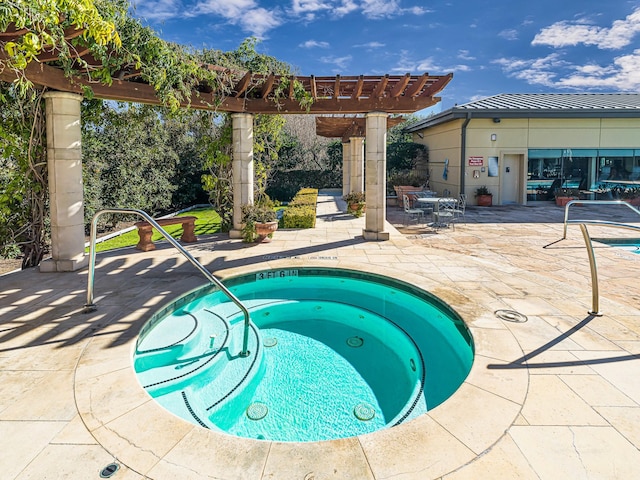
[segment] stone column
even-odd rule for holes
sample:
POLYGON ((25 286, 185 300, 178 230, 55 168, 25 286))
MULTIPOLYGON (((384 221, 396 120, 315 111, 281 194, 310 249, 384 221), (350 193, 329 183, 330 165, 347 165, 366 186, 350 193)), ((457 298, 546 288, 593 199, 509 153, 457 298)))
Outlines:
POLYGON ((62 92, 48 92, 44 94, 45 102, 48 176, 51 217, 51 248, 52 258, 40 263, 40 272, 76 271, 88 265, 88 255, 84 254, 85 239, 83 193, 81 135, 81 95, 62 92))
POLYGON ((244 204, 253 204, 254 196, 253 135, 253 115, 246 113, 232 113, 233 130, 232 132, 233 148, 232 157, 233 179, 233 226, 230 232, 230 238, 241 238, 242 220, 241 206, 244 204))
POLYGON ((349 137, 350 151, 350 158, 351 162, 350 171, 350 193, 355 192, 361 192, 365 190, 364 187, 364 137, 349 137))
POLYGON ((350 193, 350 173, 351 167, 350 146, 350 142, 342 142, 342 152, 343 158, 342 165, 343 169, 342 190, 343 196, 350 193))
POLYGON ((386 146, 387 124, 387 113, 381 112, 371 112, 366 115, 366 164, 365 168, 366 178, 366 204, 365 227, 363 231, 363 237, 367 240, 389 240, 389 233, 385 231, 386 209, 386 146))

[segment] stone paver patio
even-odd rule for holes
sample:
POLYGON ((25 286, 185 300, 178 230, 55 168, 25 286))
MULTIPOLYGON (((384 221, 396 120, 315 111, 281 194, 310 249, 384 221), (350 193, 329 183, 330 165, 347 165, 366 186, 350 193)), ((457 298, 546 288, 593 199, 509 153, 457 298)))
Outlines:
MULTIPOLYGON (((570 226, 568 238, 561 242, 563 209, 551 205, 468 208, 465 222, 445 231, 404 224, 402 211, 392 206, 388 211, 390 241, 365 243, 361 237, 365 221, 343 214, 344 204, 337 196, 325 191, 319 198, 317 228, 310 230, 279 230, 270 244, 248 245, 222 234, 202 238, 187 249, 219 278, 262 269, 313 265, 332 266, 380 273, 419 285, 449 303, 470 326, 477 354, 469 378, 449 400, 414 421, 372 434, 328 442, 296 444, 242 439, 216 433, 188 423, 164 411, 140 388, 131 366, 132 349, 139 330, 152 313, 173 298, 205 282, 203 277, 174 250, 164 243, 151 253, 128 249, 98 255, 95 287, 97 312, 82 314, 86 291, 87 271, 47 274, 32 270, 0 275, 0 470, 4 479, 95 479, 106 465, 115 461, 121 466, 112 479, 200 479, 448 479, 628 479, 640 477, 640 285, 637 281, 640 255, 596 244, 602 316, 590 316, 591 292, 587 253, 578 227, 570 226), (527 322, 502 321, 494 313, 505 308, 527 316, 527 322)), ((634 237, 633 232, 589 227, 593 237, 634 237)), ((609 208, 596 214, 638 224, 638 217, 609 208)))

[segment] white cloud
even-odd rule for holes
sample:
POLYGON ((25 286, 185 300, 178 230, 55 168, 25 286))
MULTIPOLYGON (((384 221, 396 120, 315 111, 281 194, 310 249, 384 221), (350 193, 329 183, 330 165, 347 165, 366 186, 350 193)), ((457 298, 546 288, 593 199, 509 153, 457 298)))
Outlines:
POLYGON ((352 59, 351 55, 341 57, 329 56, 321 57, 320 60, 323 63, 336 65, 339 68, 343 70, 347 68, 349 64, 352 59))
POLYGON ((416 61, 406 58, 407 52, 402 50, 400 61, 397 66, 392 69, 393 72, 425 72, 436 75, 440 75, 452 72, 472 71, 468 65, 459 64, 453 65, 443 65, 436 62, 432 56, 421 60, 416 61))
POLYGON ((299 15, 304 13, 313 12, 318 12, 324 10, 330 10, 332 7, 332 1, 312 0, 293 0, 292 5, 292 10, 294 14, 299 15))
POLYGON ((415 7, 410 7, 404 10, 406 12, 415 15, 422 15, 433 12, 433 10, 429 9, 419 6, 413 6, 415 7))
POLYGON ((401 10, 397 0, 362 0, 362 12, 367 18, 375 19, 395 16, 400 14, 401 10))
POLYGON ((354 48, 382 48, 386 46, 386 44, 379 42, 374 41, 363 44, 360 44, 354 45, 354 48))
POLYGON ((282 24, 281 16, 279 10, 268 10, 258 6, 255 0, 200 0, 193 9, 193 11, 183 14, 186 16, 193 16, 205 14, 211 14, 221 16, 231 25, 237 25, 245 31, 258 38, 264 38, 266 32, 282 24))
POLYGON ((309 40, 305 42, 300 44, 299 43, 299 47, 306 48, 329 48, 329 45, 330 46, 328 42, 312 40, 309 40))
POLYGON ((244 30, 250 32, 257 38, 264 38, 266 32, 281 25, 282 23, 277 13, 273 11, 269 11, 263 8, 259 8, 247 11, 246 11, 238 22, 243 29, 244 30))
POLYGON ((180 0, 154 0, 150 1, 142 0, 138 0, 133 3, 136 14, 143 18, 150 20, 160 21, 179 16, 182 9, 182 5, 180 0))
POLYGON ((421 6, 403 8, 399 5, 401 0, 291 0, 290 7, 262 8, 260 0, 195 0, 195 4, 187 9, 186 4, 190 0, 132 0, 139 16, 155 21, 160 21, 172 18, 186 18, 207 15, 221 17, 229 24, 236 25, 260 39, 270 30, 290 21, 314 22, 325 16, 342 17, 358 11, 367 18, 373 20, 405 15, 419 16, 433 11, 421 6))
POLYGON ((475 57, 471 56, 469 51, 467 50, 459 50, 457 57, 458 58, 462 60, 475 60, 475 57))
POLYGON ((600 49, 620 49, 631 44, 632 40, 640 31, 640 7, 623 20, 617 20, 608 28, 591 24, 587 19, 581 19, 575 22, 561 21, 543 29, 533 38, 532 45, 544 45, 555 47, 575 46, 580 44, 596 46, 600 49))
POLYGON ((498 36, 510 41, 514 41, 518 39, 518 34, 519 34, 518 30, 514 29, 505 29, 498 33, 498 36))
POLYGON ((333 12, 336 16, 341 17, 346 15, 358 9, 358 5, 352 0, 341 0, 340 4, 339 6, 335 6, 333 12))
POLYGON ((247 11, 249 11, 258 6, 254 0, 201 0, 194 6, 194 15, 201 14, 215 14, 223 17, 229 20, 236 19, 247 11))
POLYGON ((638 91, 640 87, 640 49, 636 49, 631 53, 614 58, 610 65, 600 65, 593 63, 577 65, 563 59, 561 55, 554 53, 545 57, 528 60, 509 58, 496 59, 493 63, 500 65, 505 73, 510 77, 520 79, 532 85, 541 85, 551 88, 562 88, 574 90, 625 91, 638 91))
POLYGON ((432 10, 419 6, 415 6, 407 8, 401 8, 399 0, 362 0, 361 3, 362 12, 364 16, 370 19, 377 19, 388 18, 408 14, 417 16, 432 12, 432 10))
POLYGON ((636 49, 631 54, 623 55, 614 59, 613 64, 607 67, 600 67, 596 65, 590 65, 586 70, 584 66, 576 67, 575 72, 561 79, 556 85, 560 87, 578 89, 588 89, 612 91, 638 91, 640 88, 640 49, 636 49))

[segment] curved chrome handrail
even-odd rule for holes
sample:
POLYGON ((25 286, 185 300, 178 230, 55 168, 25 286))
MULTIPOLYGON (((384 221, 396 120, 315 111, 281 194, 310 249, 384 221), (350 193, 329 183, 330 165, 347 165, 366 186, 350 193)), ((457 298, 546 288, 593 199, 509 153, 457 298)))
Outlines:
POLYGON ((567 231, 567 227, 569 223, 574 224, 587 224, 617 226, 616 222, 601 221, 595 220, 568 220, 570 207, 575 204, 598 205, 623 205, 629 208, 640 216, 640 211, 628 203, 622 200, 572 200, 567 203, 565 207, 564 222, 563 235, 562 239, 566 239, 567 231))
POLYGON ((640 227, 616 222, 597 220, 568 220, 569 211, 569 207, 574 204, 593 204, 616 205, 624 205, 640 215, 640 210, 625 202, 620 200, 573 200, 568 202, 565 207, 564 230, 563 239, 566 239, 567 229, 568 224, 579 224, 587 250, 589 260, 592 283, 592 309, 587 312, 591 315, 600 316, 603 314, 599 311, 599 293, 597 269, 595 255, 592 242, 586 225, 599 225, 632 230, 640 232, 640 227))
POLYGON ((239 307, 244 316, 243 348, 239 355, 245 357, 249 355, 248 346, 248 337, 250 322, 250 316, 247 309, 234 294, 230 291, 187 251, 153 219, 150 215, 143 211, 136 209, 113 208, 101 210, 93 216, 91 226, 88 281, 87 290, 87 302, 84 306, 84 312, 86 313, 97 310, 94 301, 94 285, 95 267, 97 224, 97 220, 102 214, 109 213, 122 213, 135 214, 142 217, 147 221, 188 260, 211 282, 220 288, 234 304, 239 307))

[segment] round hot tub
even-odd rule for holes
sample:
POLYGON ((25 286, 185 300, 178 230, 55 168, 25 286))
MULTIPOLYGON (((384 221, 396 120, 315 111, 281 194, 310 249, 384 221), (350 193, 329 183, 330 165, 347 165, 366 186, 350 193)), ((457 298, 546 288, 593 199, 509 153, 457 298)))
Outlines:
POLYGON ((262 271, 226 280, 225 284, 250 312, 251 322, 246 331, 243 313, 217 287, 205 286, 178 299, 155 314, 143 328, 136 346, 134 365, 140 383, 155 400, 176 415, 204 427, 243 437, 281 441, 317 441, 355 436, 400 424, 436 407, 454 393, 467 376, 473 361, 473 343, 469 330, 457 314, 442 301, 425 291, 391 278, 348 270, 325 268, 300 268, 296 269, 262 271), (244 355, 245 335, 248 355, 244 355))

